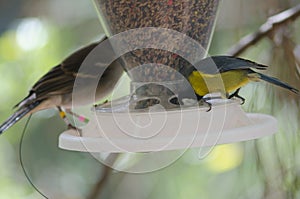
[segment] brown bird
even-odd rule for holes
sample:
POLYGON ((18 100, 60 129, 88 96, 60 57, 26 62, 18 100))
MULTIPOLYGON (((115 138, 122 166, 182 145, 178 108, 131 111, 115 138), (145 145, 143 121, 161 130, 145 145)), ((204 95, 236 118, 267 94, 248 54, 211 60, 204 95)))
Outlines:
MULTIPOLYGON (((88 62, 91 66, 90 71, 81 71, 80 68, 85 59, 101 42, 108 41, 106 37, 97 42, 89 45, 80 49, 69 56, 60 64, 54 67, 37 81, 33 86, 26 97, 13 108, 18 108, 4 123, 0 125, 0 134, 5 131, 25 116, 44 109, 54 108, 56 107, 60 110, 60 115, 66 122, 66 115, 62 108, 63 107, 66 111, 71 113, 73 90, 76 79, 83 79, 85 84, 78 88, 76 88, 79 92, 81 104, 93 103, 89 100, 85 100, 85 96, 84 92, 86 92, 88 84, 97 81, 95 96, 95 100, 100 100, 110 93, 121 76, 124 71, 118 59, 113 62, 106 68, 105 60, 100 60, 95 58, 95 62, 92 63, 88 62), (99 82, 98 79, 101 76, 95 72, 102 71, 104 71, 99 82)), ((109 45, 109 42, 105 42, 106 49, 100 52, 102 58, 108 58, 108 61, 114 55, 112 47, 109 45)), ((69 127, 73 126, 69 123, 68 123, 69 127)))

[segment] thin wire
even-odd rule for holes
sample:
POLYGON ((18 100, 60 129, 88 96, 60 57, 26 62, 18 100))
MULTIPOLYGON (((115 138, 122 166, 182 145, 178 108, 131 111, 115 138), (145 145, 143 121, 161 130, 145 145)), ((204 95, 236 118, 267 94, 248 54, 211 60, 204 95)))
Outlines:
POLYGON ((28 173, 26 171, 23 163, 22 152, 22 146, 23 142, 27 127, 28 127, 32 114, 30 114, 27 120, 21 136, 19 147, 19 158, 21 166, 25 176, 26 177, 28 181, 35 190, 44 197, 48 199, 49 198, 45 196, 33 183, 29 177, 28 173))

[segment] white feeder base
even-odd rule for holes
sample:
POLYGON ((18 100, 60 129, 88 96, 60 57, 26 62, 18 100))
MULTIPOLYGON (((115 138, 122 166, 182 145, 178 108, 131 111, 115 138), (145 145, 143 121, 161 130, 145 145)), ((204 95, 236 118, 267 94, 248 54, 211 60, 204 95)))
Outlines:
POLYGON ((82 137, 74 130, 68 130, 62 133, 59 138, 59 147, 68 150, 88 152, 109 152, 113 153, 136 152, 148 152, 183 149, 194 147, 204 147, 219 144, 231 143, 255 139, 275 133, 277 130, 277 120, 273 117, 268 115, 251 113, 246 114, 241 108, 238 101, 230 100, 212 100, 212 111, 206 112, 208 107, 201 107, 185 108, 180 110, 162 111, 157 106, 153 111, 145 112, 129 112, 95 113, 96 117, 89 122, 89 124, 82 129, 82 137))
POLYGON ((268 115, 251 113, 246 114, 241 108, 238 101, 230 100, 212 100, 212 111, 206 112, 208 107, 200 107, 186 108, 179 110, 161 111, 155 107, 154 111, 144 112, 130 112, 96 113, 96 117, 89 122, 89 124, 82 129, 82 137, 74 130, 68 130, 61 134, 59 138, 59 147, 68 150, 88 152, 113 152, 117 153, 132 152, 145 152, 184 149, 195 147, 201 147, 212 146, 218 144, 230 143, 250 140, 273 134, 277 129, 277 120, 273 117, 268 115))

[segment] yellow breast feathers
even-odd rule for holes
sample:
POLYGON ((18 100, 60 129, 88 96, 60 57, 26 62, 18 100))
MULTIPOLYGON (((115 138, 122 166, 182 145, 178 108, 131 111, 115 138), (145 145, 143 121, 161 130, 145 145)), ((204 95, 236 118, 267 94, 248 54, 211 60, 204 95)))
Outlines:
POLYGON ((250 80, 247 75, 248 75, 247 71, 243 70, 234 70, 230 71, 227 71, 220 74, 205 74, 198 71, 193 71, 189 77, 188 78, 188 79, 196 94, 203 96, 209 93, 215 92, 228 93, 232 92, 241 87, 247 84, 250 80))

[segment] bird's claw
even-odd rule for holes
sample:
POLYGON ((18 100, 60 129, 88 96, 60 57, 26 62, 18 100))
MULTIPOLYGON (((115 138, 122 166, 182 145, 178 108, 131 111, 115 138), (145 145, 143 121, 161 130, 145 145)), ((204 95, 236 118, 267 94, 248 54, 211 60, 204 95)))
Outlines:
POLYGON ((236 90, 233 94, 229 95, 228 99, 230 99, 234 97, 235 97, 241 100, 242 102, 239 104, 242 105, 245 103, 245 98, 241 97, 239 94, 239 92, 240 88, 236 90))
POLYGON ((205 111, 208 112, 212 109, 212 104, 211 103, 207 101, 208 100, 203 98, 198 102, 201 103, 208 105, 209 108, 207 108, 209 109, 205 111))
POLYGON ((245 102, 245 98, 241 97, 241 96, 237 94, 235 95, 230 95, 228 99, 230 99, 234 97, 235 97, 241 100, 240 106, 241 104, 242 106, 245 102))
POLYGON ((209 107, 208 110, 205 111, 208 112, 212 109, 212 104, 206 101, 204 101, 208 106, 209 107))

